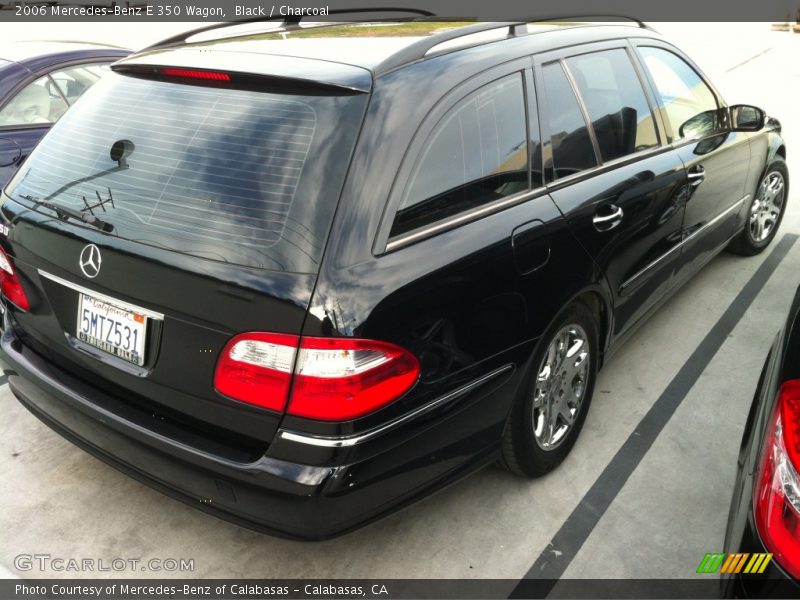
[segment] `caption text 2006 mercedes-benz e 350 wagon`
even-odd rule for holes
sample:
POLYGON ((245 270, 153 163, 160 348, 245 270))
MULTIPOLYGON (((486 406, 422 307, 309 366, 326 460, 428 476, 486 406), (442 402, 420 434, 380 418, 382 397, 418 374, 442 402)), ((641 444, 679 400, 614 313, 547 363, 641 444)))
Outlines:
POLYGON ((786 205, 788 177, 779 123, 751 105, 728 106, 689 58, 645 26, 490 22, 467 25, 420 19, 390 23, 290 24, 258 35, 172 39, 119 62, 52 128, 1 196, 0 275, 4 300, 2 355, 10 366, 9 386, 25 407, 58 432, 117 468, 175 497, 242 525, 298 538, 322 538, 353 529, 497 459, 514 473, 534 477, 557 467, 573 446, 588 412, 596 374, 611 351, 693 273, 725 247, 755 255, 773 240, 786 205))

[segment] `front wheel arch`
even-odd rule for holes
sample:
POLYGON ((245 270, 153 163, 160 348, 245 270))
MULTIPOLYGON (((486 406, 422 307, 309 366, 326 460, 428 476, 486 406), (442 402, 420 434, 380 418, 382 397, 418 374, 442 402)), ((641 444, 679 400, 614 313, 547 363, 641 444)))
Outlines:
POLYGON ((786 162, 779 154, 775 154, 772 160, 766 164, 760 175, 750 200, 747 204, 743 220, 744 225, 731 241, 728 247, 728 251, 744 256, 752 256, 760 253, 770 245, 777 235, 778 230, 785 214, 789 199, 790 181, 788 169, 786 162), (776 172, 779 174, 783 181, 782 202, 780 209, 780 213, 776 219, 772 230, 764 240, 754 240, 751 235, 751 211, 756 209, 754 204, 758 198, 762 185, 767 177, 776 172))

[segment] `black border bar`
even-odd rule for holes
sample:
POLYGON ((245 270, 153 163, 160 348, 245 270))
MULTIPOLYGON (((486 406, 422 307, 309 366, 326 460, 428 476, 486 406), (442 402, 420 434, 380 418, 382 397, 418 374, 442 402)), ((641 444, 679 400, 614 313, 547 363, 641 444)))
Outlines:
POLYGON ((706 22, 740 22, 749 21, 772 22, 795 22, 800 19, 800 0, 761 0, 754 2, 723 0, 672 0, 668 2, 632 0, 603 0, 601 8, 596 0, 439 0, 293 0, 268 1, 250 0, 56 0, 50 1, 0 0, 0 22, 77 21, 161 22, 176 21, 214 22, 243 20, 257 17, 294 20, 303 11, 311 14, 305 18, 316 21, 353 19, 353 15, 333 13, 343 9, 384 9, 400 18, 414 18, 414 14, 397 14, 398 10, 409 9, 431 12, 442 18, 467 18, 485 21, 556 19, 587 16, 592 20, 615 20, 615 15, 651 22, 667 21, 706 22), (212 15, 195 9, 215 9, 212 15), (237 14, 236 6, 248 9, 237 14), (71 8, 68 15, 64 15, 62 8, 71 8), (173 14, 176 6, 180 8, 179 14, 173 14))

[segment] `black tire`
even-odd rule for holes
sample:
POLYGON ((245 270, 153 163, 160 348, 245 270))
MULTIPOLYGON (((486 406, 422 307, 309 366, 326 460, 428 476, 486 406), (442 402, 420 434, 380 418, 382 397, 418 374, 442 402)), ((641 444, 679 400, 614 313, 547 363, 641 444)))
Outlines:
MULTIPOLYGON (((571 450, 580 432, 589 409, 596 378, 599 354, 598 329, 595 316, 589 308, 580 303, 574 303, 565 309, 554 325, 548 329, 532 358, 527 376, 513 407, 503 434, 500 464, 514 474, 525 477, 538 477, 551 471, 561 463, 571 450), (557 443, 553 443, 551 448, 545 449, 537 438, 534 417, 540 424, 544 418, 541 403, 538 409, 534 405, 534 396, 548 385, 538 376, 545 365, 545 357, 549 360, 555 355, 551 353, 551 344, 556 344, 558 335, 571 326, 578 326, 585 334, 588 350, 588 364, 583 385, 583 396, 575 412, 574 420, 557 443)), ((561 374, 562 365, 558 365, 553 383, 559 386, 558 381, 566 381, 561 374)), ((546 395, 558 402, 564 398, 563 388, 559 397, 558 392, 546 395)), ((574 386, 567 382, 568 390, 574 394, 574 386)), ((571 381, 580 383, 580 372, 571 381)), ((576 327, 567 334, 579 333, 576 327)), ((546 430, 540 438, 548 435, 546 430)))
MULTIPOLYGON (((788 198, 789 181, 787 165, 782 157, 777 156, 767 168, 763 176, 759 181, 755 189, 747 210, 746 222, 744 228, 731 242, 728 248, 731 252, 745 256, 751 256, 761 253, 772 241, 776 235, 784 215, 788 198), (772 222, 773 224, 766 235, 759 239, 757 231, 757 226, 752 219, 752 213, 755 205, 761 202, 761 196, 764 191, 764 184, 776 177, 782 178, 783 184, 781 192, 780 210, 772 222)), ((765 212, 775 213, 768 211, 762 204, 762 208, 765 212)))

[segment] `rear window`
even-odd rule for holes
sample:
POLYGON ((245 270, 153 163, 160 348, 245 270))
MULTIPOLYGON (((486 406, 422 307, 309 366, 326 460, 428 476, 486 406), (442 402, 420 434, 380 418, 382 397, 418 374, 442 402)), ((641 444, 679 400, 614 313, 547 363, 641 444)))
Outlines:
POLYGON ((291 272, 312 272, 317 268, 365 106, 367 95, 307 96, 219 89, 130 78, 112 73, 86 93, 74 109, 66 114, 40 144, 6 189, 8 196, 28 205, 31 197, 95 215, 113 226, 113 235, 169 250, 228 263, 291 272))

